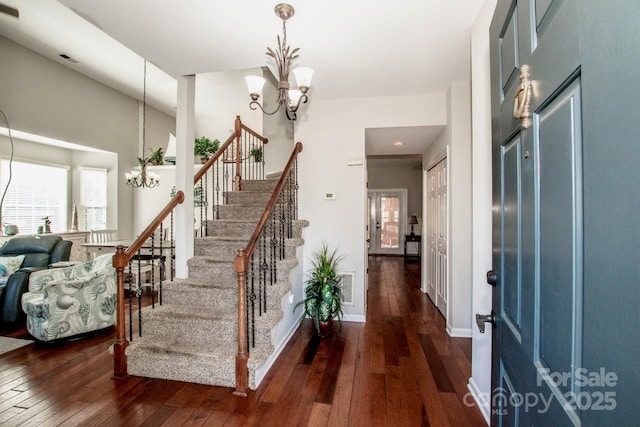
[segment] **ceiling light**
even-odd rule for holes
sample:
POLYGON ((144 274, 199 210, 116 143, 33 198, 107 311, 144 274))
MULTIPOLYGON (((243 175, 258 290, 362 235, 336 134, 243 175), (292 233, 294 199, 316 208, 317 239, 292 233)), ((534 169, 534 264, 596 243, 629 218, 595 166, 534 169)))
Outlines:
POLYGON ((392 143, 393 146, 398 147, 402 147, 406 144, 404 142, 400 141, 396 141, 392 143))
POLYGON ((145 187, 152 188, 159 185, 159 176, 152 172, 147 172, 147 166, 149 163, 149 159, 144 157, 145 149, 146 112, 146 86, 147 66, 147 62, 145 58, 144 63, 143 95, 142 120, 142 157, 138 158, 141 170, 135 170, 125 173, 126 183, 135 188, 145 187))
POLYGON ((313 70, 307 67, 300 67, 291 69, 294 60, 298 58, 299 47, 292 50, 287 44, 286 33, 286 21, 296 13, 292 5, 280 3, 274 9, 277 16, 281 18, 283 23, 283 32, 282 43, 278 34, 277 39, 277 50, 267 47, 267 55, 274 59, 278 75, 278 89, 277 108, 272 112, 266 112, 263 106, 258 102, 265 82, 264 77, 254 76, 247 76, 246 80, 249 93, 252 100, 249 105, 252 110, 259 108, 267 115, 274 115, 284 104, 286 116, 290 120, 296 120, 296 113, 300 104, 307 102, 307 92, 310 86, 313 70), (291 71, 294 75, 299 88, 290 90, 289 77, 291 71))

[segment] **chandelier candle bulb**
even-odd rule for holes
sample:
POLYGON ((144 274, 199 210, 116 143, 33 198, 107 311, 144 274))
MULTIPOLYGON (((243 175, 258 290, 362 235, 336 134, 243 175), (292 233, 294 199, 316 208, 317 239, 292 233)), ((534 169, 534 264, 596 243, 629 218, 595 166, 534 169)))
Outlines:
POLYGON ((311 81, 314 71, 311 67, 299 67, 293 70, 293 72, 297 83, 300 90, 303 94, 307 92, 311 84, 311 81))
POLYGON ((257 101, 261 95, 263 90, 264 85, 266 80, 262 77, 254 75, 250 75, 245 77, 245 78, 250 96, 253 101, 257 101))
POLYGON ((288 95, 289 93, 289 107, 291 111, 295 112, 297 109, 301 98, 303 94, 301 90, 297 90, 293 89, 295 90, 289 90, 288 95))

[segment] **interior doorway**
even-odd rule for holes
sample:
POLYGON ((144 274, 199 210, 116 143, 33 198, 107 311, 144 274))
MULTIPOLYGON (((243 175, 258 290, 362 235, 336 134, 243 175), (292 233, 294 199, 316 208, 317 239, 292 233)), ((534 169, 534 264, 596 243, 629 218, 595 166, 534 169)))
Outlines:
POLYGON ((381 189, 377 190, 373 189, 368 191, 368 251, 370 255, 402 255, 404 251, 404 237, 406 233, 407 213, 407 189, 381 189))

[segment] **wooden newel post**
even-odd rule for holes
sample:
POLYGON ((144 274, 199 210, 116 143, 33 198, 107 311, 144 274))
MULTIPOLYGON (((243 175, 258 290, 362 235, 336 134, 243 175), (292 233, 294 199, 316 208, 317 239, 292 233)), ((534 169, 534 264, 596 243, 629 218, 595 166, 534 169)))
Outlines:
POLYGON ((124 252, 124 247, 120 244, 116 249, 116 253, 113 257, 112 265, 116 268, 117 288, 117 307, 116 330, 116 341, 114 345, 114 378, 119 379, 126 377, 128 375, 127 366, 127 360, 125 350, 129 343, 126 338, 125 311, 124 280, 124 269, 127 264, 127 258, 124 252))
POLYGON ((249 389, 248 384, 248 362, 249 354, 247 340, 246 300, 246 276, 248 261, 245 249, 238 249, 237 255, 234 262, 234 270, 237 274, 238 284, 238 353, 236 357, 236 389, 233 394, 246 397, 249 389))
POLYGON ((240 116, 236 116, 235 125, 235 133, 236 137, 235 154, 234 152, 235 160, 235 166, 234 187, 234 191, 241 191, 241 179, 242 181, 241 166, 242 161, 241 156, 242 156, 241 147, 242 125, 241 121, 240 116))

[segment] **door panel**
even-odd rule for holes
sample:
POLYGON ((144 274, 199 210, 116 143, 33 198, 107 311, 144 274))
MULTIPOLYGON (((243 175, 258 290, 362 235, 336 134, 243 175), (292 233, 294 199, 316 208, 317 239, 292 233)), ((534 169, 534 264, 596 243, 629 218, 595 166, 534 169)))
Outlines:
POLYGON ((447 220, 448 216, 447 163, 446 157, 427 171, 428 190, 427 198, 428 202, 427 235, 428 233, 427 246, 428 259, 427 264, 427 275, 430 281, 427 291, 430 297, 443 316, 447 317, 448 285, 447 231, 448 225, 447 220))
MULTIPOLYGON (((580 80, 578 79, 545 108, 540 110, 537 150, 539 154, 539 277, 540 308, 539 313, 539 354, 541 365, 553 372, 565 372, 573 375, 573 366, 580 366, 582 286, 582 198, 581 177, 582 173, 580 80)), ((573 390, 564 386, 562 394, 573 390)))
POLYGON ((640 320, 639 281, 640 228, 637 219, 640 208, 640 163, 638 105, 640 89, 628 79, 640 69, 640 46, 635 29, 640 21, 640 1, 622 0, 614 4, 597 0, 518 0, 499 0, 490 30, 491 44, 493 198, 493 269, 499 273, 493 296, 495 319, 492 351, 492 426, 630 425, 640 418, 637 396, 640 380, 637 358, 640 348, 636 326, 640 320), (531 81, 531 125, 527 127, 513 117, 514 96, 522 83, 519 78, 506 81, 511 61, 516 63, 518 77, 524 63, 529 66, 531 81), (515 52, 515 62, 504 49, 515 52), (526 402, 517 398, 539 400, 526 402))
POLYGON ((502 313, 505 323, 511 328, 514 335, 520 340, 522 284, 521 275, 521 210, 521 141, 519 137, 508 143, 503 149, 502 159, 503 167, 503 197, 502 206, 504 230, 502 246, 503 260, 503 267, 502 276, 505 282, 513 285, 509 287, 502 287, 502 313))

